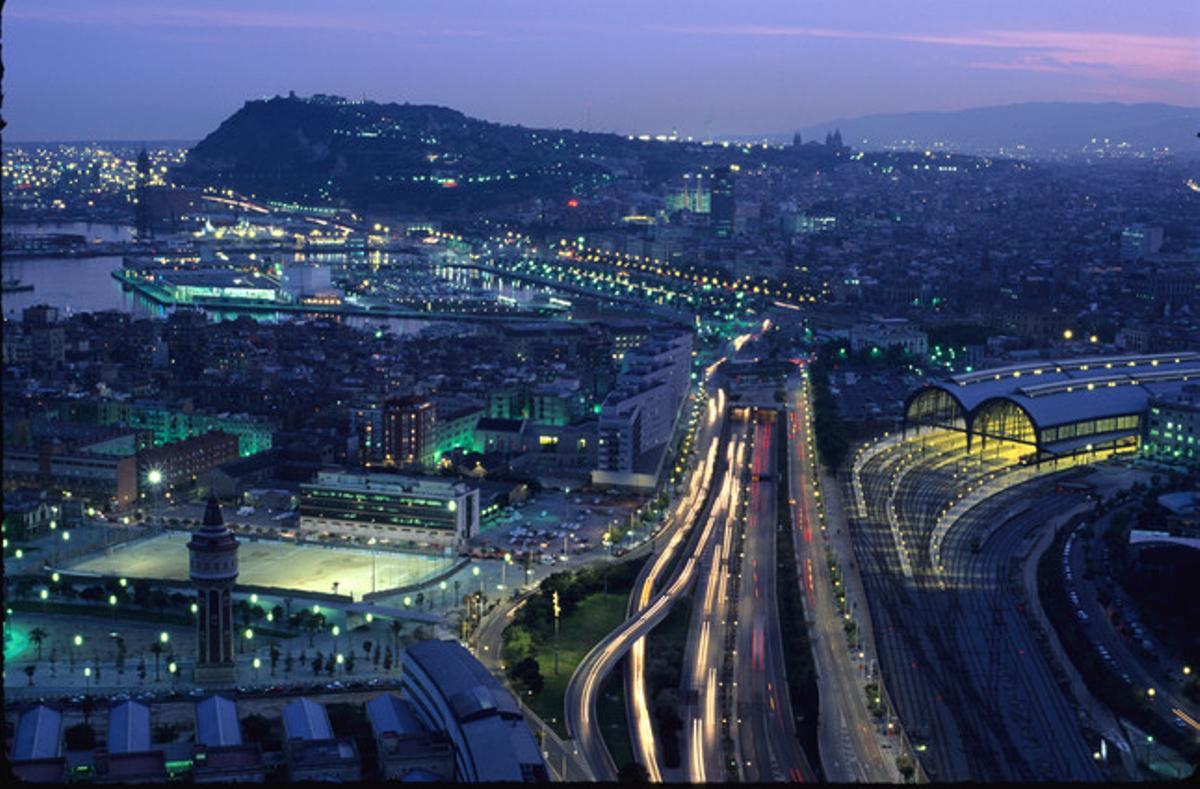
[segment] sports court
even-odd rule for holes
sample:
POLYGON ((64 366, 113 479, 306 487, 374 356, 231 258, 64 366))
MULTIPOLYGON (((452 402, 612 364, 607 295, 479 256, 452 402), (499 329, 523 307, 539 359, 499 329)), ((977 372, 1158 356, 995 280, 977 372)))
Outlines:
MULTIPOLYGON (((337 593, 352 595, 356 599, 372 590, 372 554, 365 549, 303 545, 274 541, 251 542, 243 537, 240 541, 238 583, 308 591, 331 592, 335 581, 339 584, 337 593)), ((108 576, 180 580, 188 578, 188 532, 173 531, 113 549, 111 555, 94 555, 75 562, 69 569, 108 576)), ((375 588, 381 590, 414 584, 450 567, 455 557, 433 557, 380 551, 375 554, 375 588)))

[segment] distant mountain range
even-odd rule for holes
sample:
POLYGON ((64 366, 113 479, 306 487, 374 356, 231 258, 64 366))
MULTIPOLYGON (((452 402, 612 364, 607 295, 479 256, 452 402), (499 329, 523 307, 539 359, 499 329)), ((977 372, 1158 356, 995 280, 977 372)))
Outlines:
MULTIPOLYGON (((1200 151, 1200 109, 1153 103, 1134 104, 1054 102, 1014 104, 943 112, 917 112, 875 115, 830 121, 800 129, 804 140, 824 141, 825 134, 839 128, 846 144, 856 149, 878 149, 900 145, 906 140, 925 147, 941 142, 953 150, 970 153, 1018 152, 1017 145, 1034 154, 1077 154, 1101 145, 1106 137, 1110 147, 1123 142, 1140 151, 1168 147, 1171 151, 1185 154, 1200 151)), ((790 135, 778 134, 774 139, 790 139, 790 135)))

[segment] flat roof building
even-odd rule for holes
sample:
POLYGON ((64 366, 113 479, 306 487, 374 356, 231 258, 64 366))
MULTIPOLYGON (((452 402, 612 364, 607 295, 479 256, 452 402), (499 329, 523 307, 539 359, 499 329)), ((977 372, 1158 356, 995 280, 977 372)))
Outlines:
POLYGON ((479 487, 466 482, 442 478, 409 476, 380 472, 350 472, 321 471, 313 483, 301 485, 300 527, 305 533, 344 535, 359 538, 374 538, 384 544, 430 553, 454 553, 479 530, 479 487))
POLYGON ((606 397, 600 408, 597 442, 597 468, 592 474, 592 484, 647 488, 654 487, 690 381, 692 350, 692 333, 663 331, 651 335, 639 345, 626 353, 616 387, 606 397))

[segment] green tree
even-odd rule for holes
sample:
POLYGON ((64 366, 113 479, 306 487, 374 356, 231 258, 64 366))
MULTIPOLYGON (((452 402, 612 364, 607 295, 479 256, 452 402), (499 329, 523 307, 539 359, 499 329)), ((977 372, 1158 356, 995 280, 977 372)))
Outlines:
POLYGON ((534 695, 539 694, 544 686, 544 678, 540 671, 540 667, 536 659, 527 657, 514 664, 510 670, 510 677, 523 688, 534 695))
POLYGON ((532 633, 524 625, 512 624, 504 631, 505 653, 506 659, 511 662, 518 662, 535 654, 536 648, 532 633))

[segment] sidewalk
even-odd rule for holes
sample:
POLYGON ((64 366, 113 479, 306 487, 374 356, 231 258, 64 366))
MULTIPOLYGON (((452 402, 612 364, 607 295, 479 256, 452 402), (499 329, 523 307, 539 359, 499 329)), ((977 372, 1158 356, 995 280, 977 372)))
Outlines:
MULTIPOLYGON (((841 488, 837 479, 822 464, 819 468, 818 478, 826 515, 826 528, 821 531, 826 555, 835 558, 841 571, 848 608, 853 611, 862 658, 850 653, 851 662, 858 661, 865 665, 879 666, 870 609, 855 557, 849 523, 844 510, 841 488)), ((893 715, 888 718, 897 722, 898 737, 881 734, 878 726, 872 726, 880 750, 892 756, 911 750, 899 720, 893 715), (903 741, 903 750, 895 747, 898 740, 903 741)), ((891 783, 904 783, 893 757, 886 761, 891 783)), ((878 669, 875 674, 888 709, 895 710, 887 694, 886 681, 878 669)), ((860 692, 857 703, 865 705, 865 693, 860 692)), ((919 762, 914 757, 913 761, 919 771, 919 762)), ((849 651, 844 642, 841 646, 849 651)))

